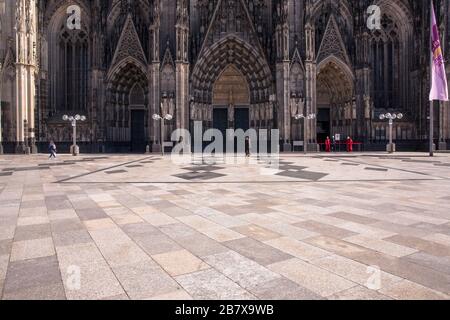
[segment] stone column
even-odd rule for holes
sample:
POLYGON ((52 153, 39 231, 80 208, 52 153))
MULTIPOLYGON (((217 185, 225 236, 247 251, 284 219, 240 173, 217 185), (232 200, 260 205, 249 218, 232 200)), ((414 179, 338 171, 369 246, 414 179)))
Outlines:
POLYGON ((189 94, 189 62, 188 58, 189 46, 189 27, 188 4, 188 0, 177 0, 177 23, 175 27, 176 29, 176 62, 175 60, 176 68, 176 126, 180 129, 189 129, 189 103, 190 99, 189 94))
POLYGON ((371 94, 369 53, 369 35, 366 30, 361 35, 357 37, 357 44, 356 48, 357 52, 357 59, 356 63, 357 67, 355 72, 356 78, 355 86, 356 100, 356 108, 357 124, 355 138, 366 142, 370 139, 371 133, 370 114, 371 116, 371 94))
POLYGON ((149 143, 152 143, 151 148, 152 152, 161 152, 160 137, 160 124, 152 119, 153 114, 160 114, 161 110, 160 109, 160 6, 159 1, 155 1, 154 12, 154 19, 149 31, 149 44, 151 56, 150 59, 151 63, 149 65, 148 70, 149 92, 149 98, 148 117, 149 143))
POLYGON ((290 87, 289 89, 290 76, 289 38, 288 9, 288 5, 286 0, 282 0, 280 5, 279 16, 278 18, 279 22, 277 26, 275 35, 276 37, 277 56, 276 71, 276 90, 278 106, 278 127, 281 131, 282 147, 282 151, 291 151, 290 137, 291 129, 291 124, 290 109, 289 105, 290 101, 290 87))
MULTIPOLYGON (((88 91, 89 93, 87 116, 87 121, 89 124, 91 130, 89 139, 93 145, 92 152, 102 152, 106 151, 106 147, 105 143, 107 139, 107 126, 105 114, 109 104, 108 98, 111 99, 108 95, 106 86, 105 85, 105 72, 102 67, 103 63, 103 54, 105 47, 105 32, 104 27, 100 24, 94 24, 91 43, 92 47, 92 69, 89 75, 88 91)), ((105 18, 106 13, 102 11, 101 5, 98 0, 93 7, 92 19, 101 19, 105 18)))
POLYGON ((35 127, 35 82, 37 46, 36 32, 37 28, 37 9, 35 0, 17 0, 16 5, 16 67, 16 108, 17 112, 16 123, 16 141, 17 145, 16 150, 18 153, 29 152, 37 152, 34 129, 35 127), (23 123, 27 122, 27 130, 23 123))
MULTIPOLYGON (((305 115, 312 114, 317 114, 317 95, 316 91, 317 83, 316 85, 317 77, 317 68, 315 60, 315 33, 314 28, 308 20, 305 27, 306 52, 305 67, 305 79, 306 83, 305 100, 305 115)), ((308 146, 313 151, 317 150, 317 116, 315 119, 306 121, 308 146)))

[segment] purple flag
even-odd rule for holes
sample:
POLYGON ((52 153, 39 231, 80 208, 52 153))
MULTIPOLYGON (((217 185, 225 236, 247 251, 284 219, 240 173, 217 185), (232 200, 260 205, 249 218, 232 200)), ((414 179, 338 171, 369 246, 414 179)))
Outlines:
POLYGON ((448 94, 448 89, 446 73, 442 51, 440 39, 439 31, 436 20, 434 8, 433 1, 431 1, 431 49, 432 53, 431 70, 431 82, 430 101, 436 100, 445 101, 449 101, 448 94))

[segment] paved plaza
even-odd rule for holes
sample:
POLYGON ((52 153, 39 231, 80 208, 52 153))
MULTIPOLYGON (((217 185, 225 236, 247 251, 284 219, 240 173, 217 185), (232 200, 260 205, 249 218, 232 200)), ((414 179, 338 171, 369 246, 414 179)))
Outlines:
POLYGON ((0 157, 0 289, 1 299, 450 299, 450 154, 440 154, 430 159, 424 154, 400 153, 392 156, 384 154, 281 155, 278 167, 268 165, 264 160, 239 158, 239 164, 230 163, 222 158, 211 159, 192 158, 189 163, 174 164, 169 156, 149 155, 83 155, 79 157, 63 156, 49 162, 46 155, 0 157))

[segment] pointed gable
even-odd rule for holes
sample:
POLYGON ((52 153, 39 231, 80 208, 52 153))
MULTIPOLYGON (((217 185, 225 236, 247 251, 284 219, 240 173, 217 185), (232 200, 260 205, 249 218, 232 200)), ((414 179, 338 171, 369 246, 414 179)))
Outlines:
POLYGON ((201 52, 214 43, 229 35, 234 35, 254 46, 261 49, 257 34, 250 16, 246 5, 243 0, 219 0, 214 11, 213 16, 209 25, 202 47, 201 52))
POLYGON ((298 63, 303 71, 304 69, 304 67, 302 59, 299 51, 297 47, 296 47, 292 56, 291 61, 291 68, 294 64, 298 63))
POLYGON ((11 68, 15 70, 16 57, 13 48, 13 44, 12 39, 8 39, 8 44, 6 48, 6 52, 3 63, 1 60, 0 63, 2 64, 2 68, 0 70, 0 83, 1 81, 1 77, 7 68, 11 68))
POLYGON ((332 14, 329 19, 322 41, 320 47, 317 57, 317 62, 320 62, 329 56, 333 55, 340 60, 346 64, 350 65, 350 60, 347 53, 338 25, 335 18, 333 14, 332 14))
POLYGON ((167 45, 161 65, 161 69, 162 68, 167 65, 170 65, 174 70, 175 68, 175 64, 173 59, 172 54, 170 50, 169 45, 167 45))
POLYGON ((124 24, 121 35, 119 39, 112 63, 114 65, 126 58, 131 56, 144 64, 148 63, 141 45, 138 34, 134 25, 133 20, 129 13, 124 24))

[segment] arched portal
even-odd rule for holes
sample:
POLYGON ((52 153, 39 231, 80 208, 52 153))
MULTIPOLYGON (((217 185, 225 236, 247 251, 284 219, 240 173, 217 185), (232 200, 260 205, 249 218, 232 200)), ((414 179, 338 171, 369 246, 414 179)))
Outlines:
POLYGON ((354 97, 354 77, 350 68, 344 63, 332 55, 322 61, 318 66, 317 85, 317 142, 322 142, 329 136, 340 134, 343 136, 353 136, 356 123, 356 107, 354 97))
POLYGON ((108 73, 108 99, 105 112, 106 136, 107 141, 112 143, 117 151, 122 151, 143 152, 148 141, 148 125, 149 121, 148 106, 148 81, 144 71, 145 67, 130 57, 121 62, 108 73))
POLYGON ((247 81, 240 71, 233 65, 228 65, 223 71, 214 83, 212 96, 213 114, 213 127, 223 131, 229 128, 248 130, 250 126, 250 118, 249 114, 250 100, 250 94, 247 81))
POLYGON ((191 121, 202 121, 204 129, 213 127, 220 129, 228 128, 241 129, 256 128, 273 128, 274 122, 273 106, 269 99, 273 92, 272 74, 265 56, 253 46, 234 35, 229 35, 218 41, 203 51, 196 63, 191 76, 192 84, 193 102, 191 106, 191 121))

